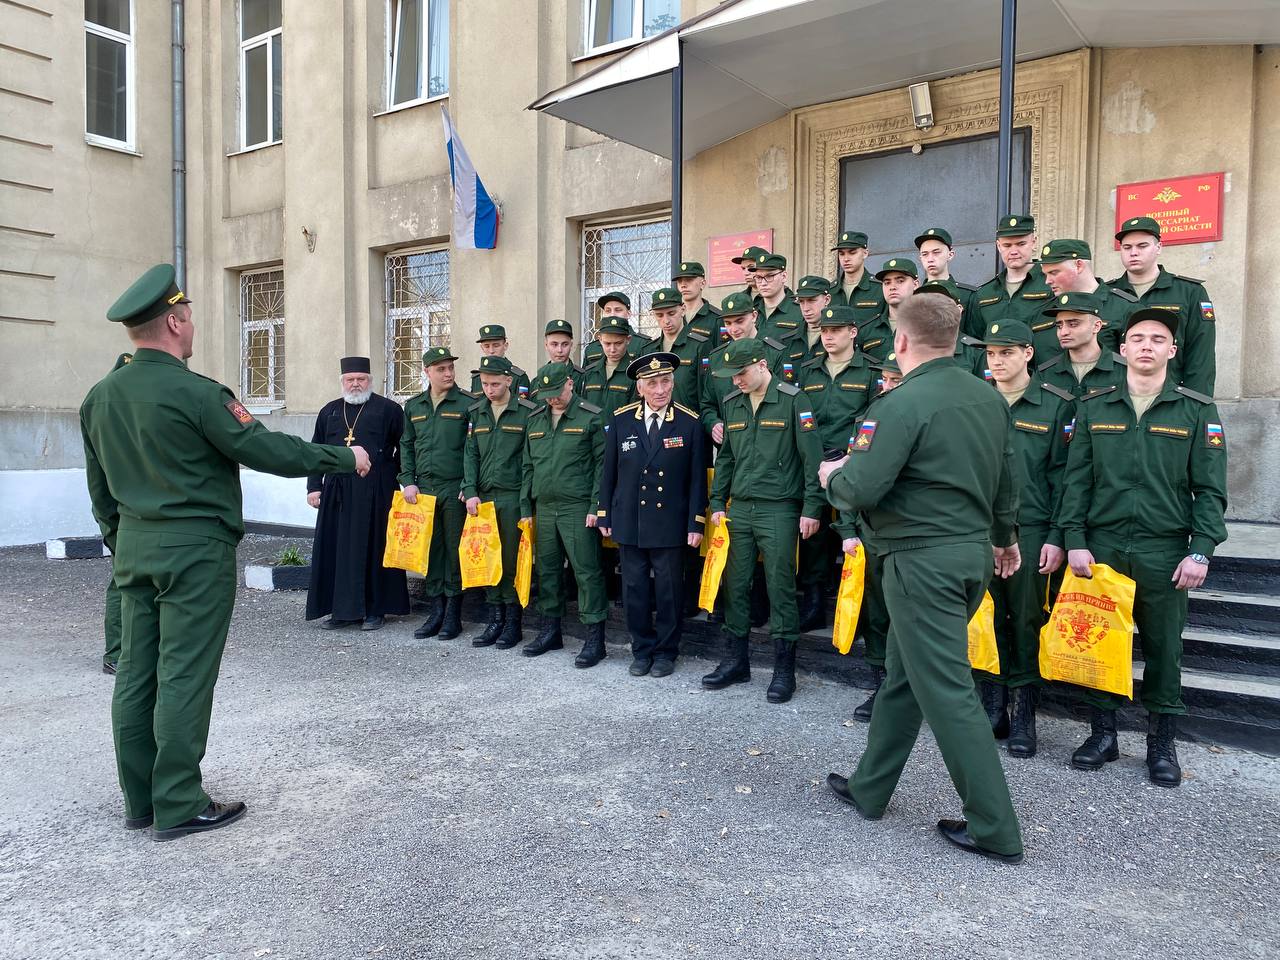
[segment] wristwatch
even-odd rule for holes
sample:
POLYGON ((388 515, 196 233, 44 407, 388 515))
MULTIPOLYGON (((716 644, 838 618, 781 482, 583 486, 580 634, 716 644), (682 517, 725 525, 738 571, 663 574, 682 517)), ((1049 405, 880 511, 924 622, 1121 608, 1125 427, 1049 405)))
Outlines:
POLYGON ((1199 564, 1207 566, 1210 562, 1210 559, 1205 555, 1198 553, 1189 554, 1189 559, 1199 564))

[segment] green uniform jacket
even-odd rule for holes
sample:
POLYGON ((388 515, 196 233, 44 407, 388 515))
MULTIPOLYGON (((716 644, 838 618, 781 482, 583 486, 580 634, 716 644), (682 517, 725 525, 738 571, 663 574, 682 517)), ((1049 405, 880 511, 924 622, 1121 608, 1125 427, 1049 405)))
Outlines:
POLYGON ((728 498, 769 501, 800 501, 802 516, 819 520, 826 503, 816 475, 823 453, 817 423, 810 405, 800 389, 775 377, 770 381, 758 409, 753 412, 750 398, 735 389, 725 399, 725 435, 715 466, 709 509, 713 512, 725 510, 728 498))
POLYGON ((1227 469, 1226 440, 1216 406, 1209 398, 1175 382, 1170 375, 1163 390, 1139 422, 1136 418, 1126 379, 1118 385, 1097 391, 1080 400, 1069 453, 1060 522, 1067 549, 1087 549, 1092 542, 1127 550, 1144 540, 1189 540, 1190 552, 1210 556, 1227 535, 1224 520, 1227 469))
POLYGON ((637 355, 628 350, 618 364, 611 377, 607 375, 606 363, 603 355, 586 369, 580 394, 582 398, 602 410, 600 415, 603 422, 617 410, 636 399, 635 383, 627 375, 627 368, 637 355))
MULTIPOLYGON (((697 408, 701 392, 701 383, 704 372, 703 360, 709 356, 712 346, 711 338, 685 324, 673 343, 670 351, 680 358, 680 366, 675 375, 674 399, 687 407, 697 408)), ((639 356, 663 351, 663 335, 649 341, 641 348, 639 356)))
MULTIPOLYGON (((524 398, 529 394, 530 382, 527 373, 521 368, 513 364, 511 374, 513 378, 512 389, 513 396, 524 398)), ((482 386, 479 371, 472 371, 471 392, 476 397, 483 397, 482 386)))
POLYGON ((977 287, 957 281, 953 278, 948 278, 931 281, 942 285, 950 291, 962 308, 960 331, 962 335, 968 335, 981 339, 985 334, 985 329, 982 325, 981 315, 977 303, 977 287))
POLYGON ((603 349, 598 340, 593 340, 587 344, 584 350, 583 361, 582 365, 584 369, 589 368, 603 357, 603 349))
MULTIPOLYGON (((1096 338, 1105 351, 1118 351, 1123 335, 1125 321, 1132 310, 1136 309, 1136 297, 1129 291, 1100 284, 1091 292, 1099 299, 1101 308, 1099 315, 1104 323, 1096 338)), ((1042 313, 1033 318, 1026 319, 1033 333, 1034 363, 1041 364, 1061 352, 1056 330, 1056 317, 1042 313)), ((1042 309, 1048 309, 1054 305, 1056 299, 1051 296, 1042 309)))
POLYGON ((713 345, 718 342, 721 319, 721 312, 705 299, 698 311, 690 318, 686 318, 686 324, 687 328, 704 336, 709 344, 713 345))
POLYGON ((889 321, 887 304, 879 314, 874 315, 864 325, 860 325, 857 337, 858 351, 877 361, 883 360, 887 354, 893 352, 894 333, 889 321))
POLYGON ((861 278, 851 291, 852 296, 847 296, 842 285, 842 277, 838 276, 831 281, 831 304, 850 307, 854 310, 856 322, 861 332, 862 325, 872 320, 884 311, 886 307, 881 284, 864 268, 861 278))
POLYGON ((872 369, 866 357, 855 350, 851 360, 833 380, 825 366, 825 355, 808 360, 802 365, 801 388, 818 422, 820 439, 824 450, 844 450, 852 443, 855 423, 865 411, 870 401, 872 386, 876 380, 876 371, 872 369))
POLYGON ((588 504, 587 512, 595 513, 598 508, 600 476, 603 463, 605 435, 599 408, 574 396, 553 429, 550 407, 543 405, 528 416, 523 454, 523 482, 521 492, 521 514, 533 517, 536 503, 584 502, 588 504))
MULTIPOLYGON (((1179 328, 1175 339, 1179 349, 1169 364, 1170 377, 1196 391, 1212 397, 1216 382, 1216 313, 1201 280, 1173 275, 1160 266, 1155 284, 1131 308, 1158 308, 1178 312, 1179 328)), ((1114 287, 1133 295, 1135 291, 1126 274, 1109 282, 1108 286, 1114 287)))
POLYGON ((767 309, 761 297, 756 297, 755 304, 759 316, 758 333, 761 338, 770 337, 780 340, 785 339, 803 328, 805 323, 798 305, 794 299, 794 294, 789 288, 785 290, 783 299, 772 313, 766 316, 767 309))
POLYGON ((1017 467, 1010 438, 1010 413, 1006 402, 992 389, 955 364, 951 356, 930 360, 909 372, 896 389, 875 399, 860 426, 847 463, 829 480, 828 495, 832 504, 845 513, 860 511, 874 550, 880 554, 916 547, 989 540, 1000 547, 1016 542, 1018 506, 1017 467))
MULTIPOLYGON (((735 390, 731 379, 714 377, 711 372, 722 363, 723 351, 712 350, 709 357, 705 358, 704 372, 701 385, 701 397, 698 406, 699 418, 709 436, 715 424, 725 422, 724 400, 735 390)), ((784 357, 779 342, 771 338, 765 338, 762 342, 765 346, 766 356, 770 372, 775 378, 782 379, 782 365, 784 357)))
POLYGON ((464 455, 468 423, 468 409, 477 399, 475 395, 454 385, 436 407, 432 404, 430 390, 420 393, 404 405, 404 426, 400 442, 401 470, 396 480, 402 486, 417 485, 421 492, 439 498, 458 498, 464 471, 464 455))
MULTIPOLYGON (((1069 442, 1072 434, 1076 403, 1070 393, 1050 384, 1039 382, 1033 379, 1020 399, 1010 407, 1011 429, 1010 436, 1015 458, 1019 463, 1019 525, 1024 528, 1047 528, 1048 534, 1045 543, 1061 547, 1064 541, 1058 521, 1069 442)), ((1024 557, 1022 562, 1038 564, 1038 558, 1024 557)))
POLYGON ((1033 264, 1012 298, 1008 294, 1005 283, 1007 271, 1003 270, 976 290, 973 296, 977 315, 977 332, 973 335, 982 338, 990 324, 1003 319, 1019 319, 1025 322, 1036 332, 1036 327, 1050 319, 1048 330, 1053 344, 1057 343, 1051 318, 1042 316, 1043 309, 1049 305, 1053 295, 1039 266, 1033 264))
POLYGON ((271 431, 253 418, 227 387, 189 370, 181 360, 161 350, 138 349, 129 363, 114 370, 90 390, 80 409, 87 479, 94 514, 108 548, 114 553, 119 528, 191 534, 235 544, 244 536, 239 464, 276 476, 301 477, 317 473, 354 473, 355 453, 344 447, 312 444, 292 435, 271 431))
POLYGON ((537 407, 532 402, 512 396, 509 404, 497 421, 494 417, 491 402, 486 398, 469 406, 469 422, 464 464, 463 493, 466 499, 498 493, 511 496, 520 494, 523 482, 523 457, 527 419, 537 407))
POLYGON ((1039 365, 1035 371, 1043 381, 1068 392, 1078 398, 1107 386, 1117 385, 1126 379, 1127 365, 1123 357, 1104 348, 1103 352, 1094 368, 1086 374, 1083 381, 1077 380, 1068 354, 1063 352, 1039 365))

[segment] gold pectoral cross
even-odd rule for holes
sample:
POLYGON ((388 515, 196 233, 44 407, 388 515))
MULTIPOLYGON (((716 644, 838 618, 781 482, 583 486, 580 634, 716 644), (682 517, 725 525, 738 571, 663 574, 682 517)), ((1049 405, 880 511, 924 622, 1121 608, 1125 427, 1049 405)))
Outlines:
POLYGON ((354 438, 353 430, 349 430, 345 438, 345 443, 347 447, 353 446, 354 438))

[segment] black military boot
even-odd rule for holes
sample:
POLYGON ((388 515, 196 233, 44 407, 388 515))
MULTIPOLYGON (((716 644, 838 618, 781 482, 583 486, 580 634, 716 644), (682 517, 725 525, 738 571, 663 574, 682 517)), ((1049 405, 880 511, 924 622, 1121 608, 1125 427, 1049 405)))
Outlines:
POLYGON ((875 700, 881 686, 886 676, 886 672, 883 666, 872 666, 873 677, 875 681, 875 685, 869 697, 853 711, 853 718, 861 722, 869 723, 872 717, 875 700))
POLYGON ((1008 752, 1012 757, 1029 758, 1035 755, 1037 748, 1036 711, 1038 692, 1034 685, 1024 685, 1013 689, 1010 729, 1007 745, 1008 752))
POLYGON ((799 612, 799 631, 817 630, 825 625, 824 599, 821 585, 804 586, 799 612))
POLYGON ((980 681, 982 704, 991 724, 995 739, 1000 740, 1007 738, 1009 734, 1009 717, 1006 709, 1007 697, 1007 687, 992 681, 980 681))
POLYGON ((1149 715, 1149 729, 1147 739, 1147 765, 1151 782, 1162 787, 1173 788, 1180 786, 1182 779, 1182 772, 1177 758, 1175 742, 1176 730, 1176 717, 1171 714, 1162 713, 1149 715))
POLYGON ((605 644, 605 623, 603 621, 587 626, 587 638, 580 652, 573 662, 576 668, 589 668, 596 665, 608 655, 605 644))
POLYGON ((462 603, 463 599, 462 595, 445 597, 444 606, 443 621, 436 639, 441 640, 450 640, 459 636, 462 630, 461 617, 462 603))
POLYGON ((560 617, 548 619, 546 623, 533 642, 525 647, 522 652, 525 657, 536 657, 550 651, 563 649, 562 621, 560 617))
POLYGON ((767 691, 766 697, 769 703, 785 703, 791 699, 796 688, 795 670, 797 643, 775 638, 775 664, 772 678, 767 691))
POLYGON ((510 649, 522 641, 522 606, 518 602, 505 604, 504 621, 503 626, 495 645, 498 649, 510 649))
POLYGON ((1075 768, 1085 770, 1097 770, 1102 768, 1106 762, 1114 761, 1119 758, 1119 753, 1115 711, 1091 708, 1091 734, 1086 740, 1072 755, 1071 764, 1075 768))
POLYGON ((415 630, 413 636, 418 639, 430 638, 435 636, 439 633, 444 617, 444 598, 438 595, 430 599, 427 617, 423 624, 415 630))
POLYGON ((713 690, 722 689, 732 684, 750 681, 749 646, 749 638, 726 635, 726 653, 721 662, 713 672, 703 677, 701 682, 704 688, 713 690))
POLYGON ((484 630, 479 636, 472 640, 472 646, 477 647, 491 646, 495 643, 503 629, 504 615, 504 608, 502 604, 489 604, 490 612, 490 619, 484 630))

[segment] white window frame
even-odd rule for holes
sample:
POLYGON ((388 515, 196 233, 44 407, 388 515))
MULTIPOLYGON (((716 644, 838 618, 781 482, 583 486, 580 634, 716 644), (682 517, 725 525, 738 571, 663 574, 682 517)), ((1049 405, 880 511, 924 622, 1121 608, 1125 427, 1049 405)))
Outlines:
POLYGON ((449 331, 441 345, 449 345, 453 332, 451 269, 452 265, 452 252, 448 245, 433 244, 387 250, 383 257, 384 310, 385 316, 384 329, 385 387, 387 396, 402 403, 426 388, 419 369, 419 389, 411 393, 396 390, 395 352, 396 326, 400 320, 422 318, 421 350, 417 351, 419 355, 430 346, 437 345, 430 342, 430 314, 423 314, 417 308, 393 307, 391 295, 390 258, 395 257, 403 258, 426 254, 445 254, 447 295, 437 306, 443 306, 449 315, 449 331))
MULTIPOLYGON (((137 29, 136 11, 134 7, 134 0, 128 0, 130 33, 126 34, 84 19, 84 32, 123 44, 126 52, 125 67, 126 97, 126 140, 122 141, 91 132, 87 129, 88 117, 85 117, 85 141, 94 145, 136 153, 136 56, 133 36, 137 29)), ((84 91, 87 110, 89 88, 87 56, 86 54, 84 91)))
MULTIPOLYGON (((239 363, 242 401, 251 412, 260 413, 268 412, 282 408, 286 405, 286 384, 277 386, 274 375, 278 353, 285 353, 286 317, 283 313, 277 318, 262 320, 250 320, 246 308, 246 284, 255 277, 278 272, 281 276, 281 296, 283 297, 285 280, 283 264, 278 263, 270 266, 240 271, 239 276, 238 322, 240 338, 240 350, 239 363), (272 330, 268 345, 269 383, 271 390, 271 397, 252 396, 250 392, 249 371, 247 353, 248 333, 259 330, 272 330)), ((283 360, 279 368, 284 371, 283 360)))
MULTIPOLYGON (((416 106, 448 99, 449 91, 439 94, 431 95, 420 93, 419 97, 393 104, 396 58, 400 49, 399 38, 399 18, 396 14, 400 0, 386 0, 386 36, 387 40, 384 109, 383 113, 389 113, 416 106)), ((422 28, 418 40, 418 52, 419 62, 428 74, 427 45, 430 34, 430 0, 423 0, 422 28)), ((450 20, 453 14, 453 0, 450 0, 450 20)), ((429 85, 429 75, 423 78, 429 85)))
POLYGON ((629 37, 613 41, 598 46, 594 45, 592 39, 593 29, 600 0, 584 0, 585 18, 583 34, 583 42, 584 56, 592 57, 624 49, 638 44, 647 38, 643 36, 644 22, 644 0, 634 0, 632 30, 629 37))
MULTIPOLYGON (((272 41, 275 36, 282 36, 283 17, 281 26, 239 41, 239 57, 238 62, 240 113, 239 124, 240 150, 245 151, 281 143, 283 135, 283 124, 281 124, 281 139, 271 139, 275 124, 275 104, 270 87, 274 73, 274 46, 272 41), (265 44, 267 49, 267 109, 266 140, 249 143, 247 128, 247 95, 245 69, 247 55, 250 50, 265 44)), ((237 13, 236 34, 238 39, 242 33, 243 0, 237 0, 237 13)), ((283 56, 283 40, 281 40, 283 56)))

